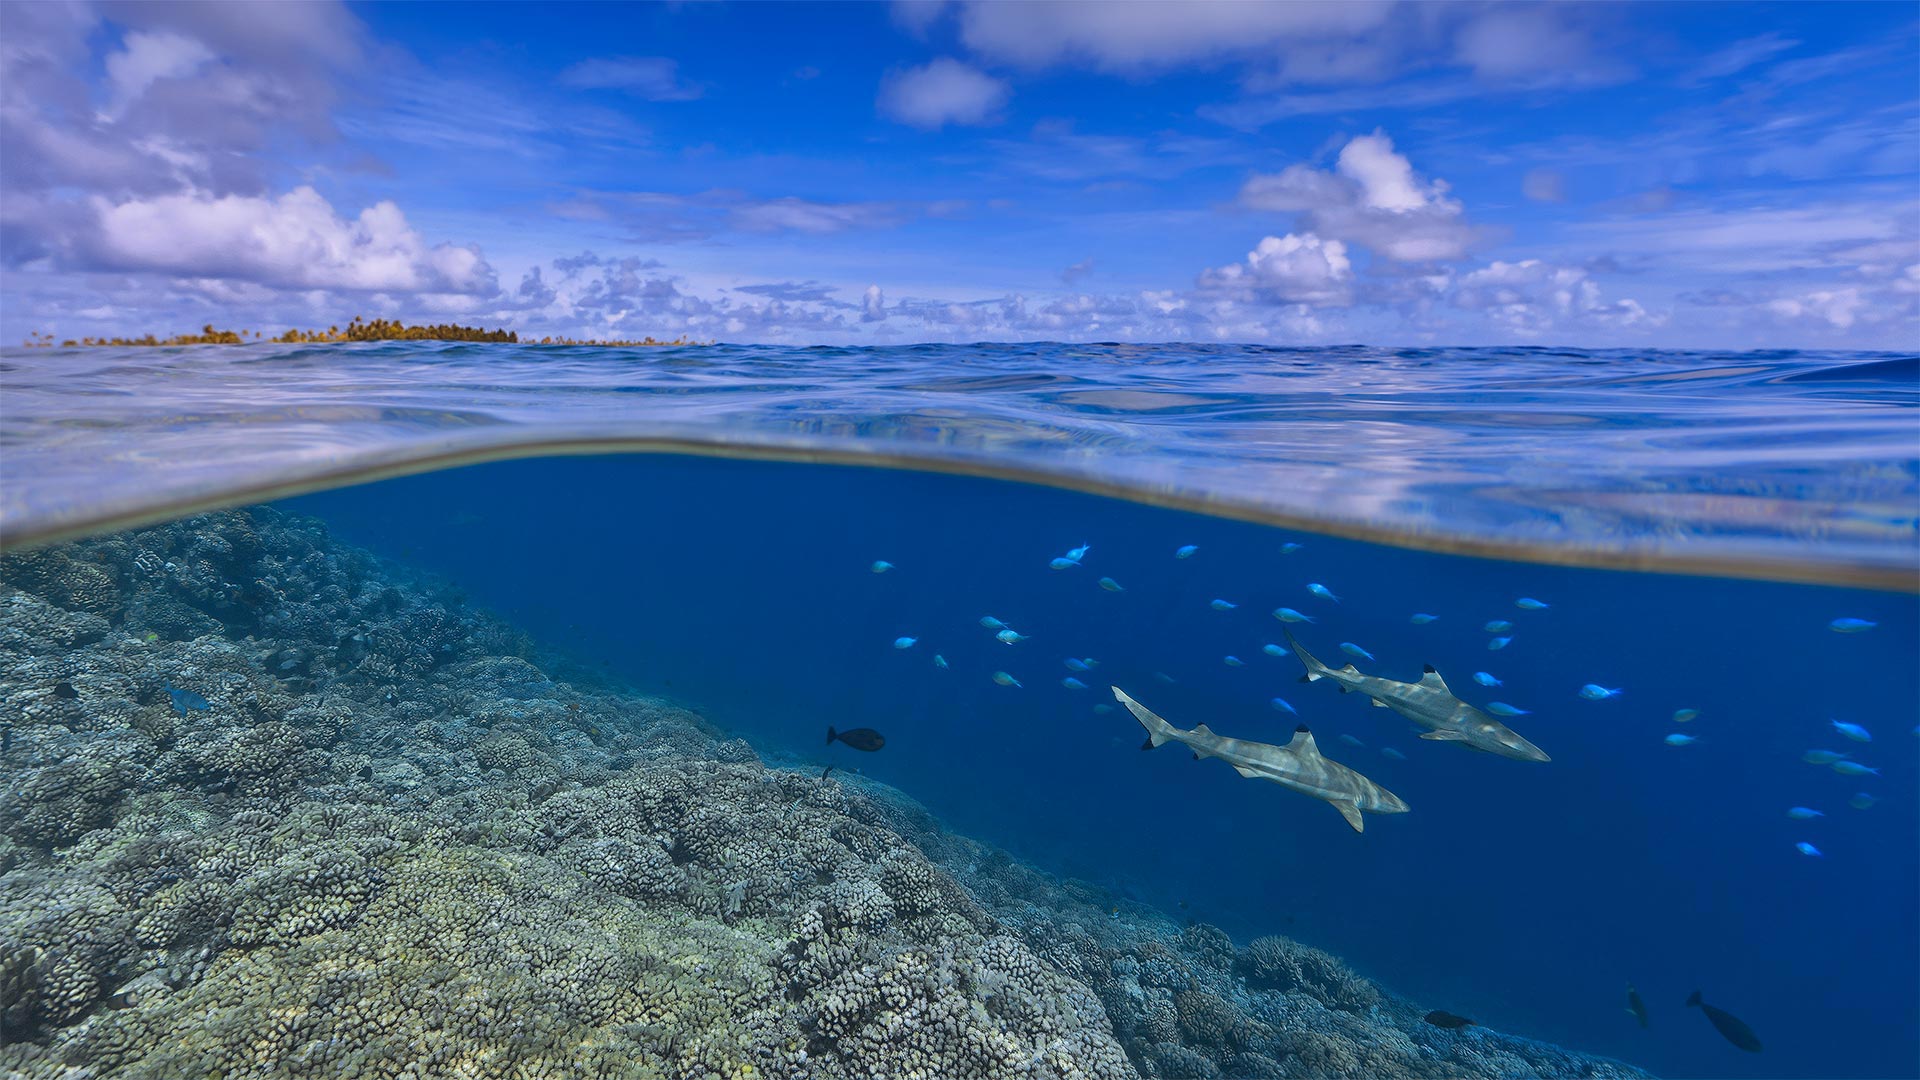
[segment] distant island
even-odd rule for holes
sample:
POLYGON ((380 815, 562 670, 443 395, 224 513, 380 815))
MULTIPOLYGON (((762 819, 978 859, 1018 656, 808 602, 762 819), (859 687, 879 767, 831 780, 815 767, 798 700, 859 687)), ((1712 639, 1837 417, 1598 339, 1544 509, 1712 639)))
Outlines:
MULTIPOLYGON (((137 337, 86 337, 56 341, 50 334, 33 334, 24 343, 26 347, 157 346, 207 345, 234 345, 267 342, 294 344, 383 341, 426 341, 522 343, 517 331, 503 329, 487 330, 450 324, 410 326, 398 321, 356 316, 346 327, 331 326, 324 330, 291 329, 269 339, 259 331, 219 330, 207 323, 198 334, 179 334, 162 338, 150 333, 137 337)), ((661 341, 650 336, 639 340, 597 340, 547 336, 525 344, 615 347, 638 346, 680 346, 706 344, 684 338, 661 341)))

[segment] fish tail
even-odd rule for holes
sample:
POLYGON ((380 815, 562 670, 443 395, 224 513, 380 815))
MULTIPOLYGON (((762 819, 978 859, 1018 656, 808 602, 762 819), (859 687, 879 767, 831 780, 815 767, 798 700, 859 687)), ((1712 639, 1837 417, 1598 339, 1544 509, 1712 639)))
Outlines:
POLYGON ((1697 1007, 1703 1004, 1701 992, 1696 989, 1689 997, 1685 1004, 1690 1007, 1697 1007))
POLYGON ((1147 750, 1154 749, 1173 739, 1176 731, 1171 724, 1127 695, 1117 687, 1112 687, 1115 698, 1128 710, 1147 732, 1147 738, 1141 749, 1147 750))
POLYGON ((829 745, 838 737, 835 728, 830 725, 827 731, 826 737, 826 741, 829 745))

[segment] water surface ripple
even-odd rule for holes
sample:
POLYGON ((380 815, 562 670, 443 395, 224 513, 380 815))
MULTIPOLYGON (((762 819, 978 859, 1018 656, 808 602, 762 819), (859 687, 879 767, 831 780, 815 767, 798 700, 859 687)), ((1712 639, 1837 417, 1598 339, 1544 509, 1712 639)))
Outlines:
POLYGON ((1169 345, 976 344, 858 348, 755 346, 617 349, 488 344, 380 343, 359 345, 7 350, 0 361, 0 542, 25 543, 460 461, 535 454, 650 449, 918 467, 1031 480, 1208 512, 1421 547, 1547 561, 1914 588, 1920 541, 1920 357, 1883 354, 1169 345))

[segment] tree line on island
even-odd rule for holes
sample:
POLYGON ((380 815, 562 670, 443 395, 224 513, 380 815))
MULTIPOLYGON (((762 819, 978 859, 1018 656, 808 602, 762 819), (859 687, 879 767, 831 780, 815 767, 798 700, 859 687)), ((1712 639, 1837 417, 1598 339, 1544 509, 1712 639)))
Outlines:
POLYGON ((291 329, 270 339, 258 331, 221 330, 208 323, 199 333, 177 334, 163 338, 151 333, 138 337, 86 337, 56 341, 51 334, 35 333, 24 343, 27 347, 162 346, 208 345, 234 345, 264 342, 291 344, 387 341, 420 341, 469 342, 612 347, 637 346, 678 346, 702 344, 687 338, 661 340, 650 337, 634 340, 610 339, 582 339, 548 336, 523 342, 516 331, 504 329, 491 330, 448 324, 409 326, 397 320, 377 319, 367 320, 357 315, 346 327, 331 326, 324 330, 291 329))

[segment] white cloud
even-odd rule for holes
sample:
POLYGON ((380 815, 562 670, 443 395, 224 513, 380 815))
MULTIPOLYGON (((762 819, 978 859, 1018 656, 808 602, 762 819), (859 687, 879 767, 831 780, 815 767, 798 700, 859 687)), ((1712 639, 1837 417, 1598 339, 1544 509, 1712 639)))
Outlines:
POLYGON ((1248 3, 1236 0, 1140 0, 1120 4, 1083 0, 993 0, 966 4, 960 13, 962 40, 974 51, 1001 61, 1036 67, 1064 60, 1082 61, 1104 69, 1125 71, 1158 68, 1220 56, 1270 52, 1274 46, 1288 42, 1348 37, 1383 25, 1393 5, 1379 0, 1328 2, 1248 3))
POLYGON ((492 293, 498 290, 493 270, 474 249, 445 244, 429 247, 407 223, 398 206, 385 201, 363 210, 356 220, 343 220, 317 191, 302 186, 276 199, 187 193, 113 203, 95 198, 96 234, 87 243, 91 257, 100 267, 249 282, 287 289, 332 289, 418 293, 492 293))
POLYGON ((679 81, 676 60, 662 57, 615 56, 584 59, 565 69, 558 78, 562 84, 581 89, 611 89, 623 91, 651 101, 681 101, 698 99, 704 88, 679 81))
POLYGON ((899 122, 926 129, 938 129, 948 124, 979 125, 992 123, 1010 96, 1008 83, 951 58, 939 58, 924 66, 890 74, 883 82, 878 101, 879 112, 899 122))
POLYGON ((1844 330, 1853 326, 1868 302, 1859 288, 1844 288, 1832 290, 1818 290, 1791 297, 1777 298, 1767 303, 1769 312, 1787 319, 1808 319, 1822 321, 1835 328, 1844 330))
POLYGON ((731 218, 736 228, 758 232, 793 231, 816 234, 832 233, 855 228, 871 228, 894 224, 899 217, 893 204, 871 202, 825 203, 790 197, 742 203, 731 208, 731 218))
POLYGON ((1340 153, 1334 171, 1318 170, 1304 164, 1291 166, 1277 175, 1255 175, 1242 188, 1239 202, 1253 209, 1299 213, 1311 232, 1359 244, 1402 263, 1457 259, 1465 254, 1474 236, 1458 201, 1449 197, 1445 181, 1422 182, 1384 134, 1378 132, 1351 140, 1340 153))
POLYGON ((884 294, 877 284, 868 286, 863 295, 862 304, 861 321, 865 323, 882 322, 888 317, 884 294))
POLYGON ((1502 80, 1549 74, 1572 81, 1582 81, 1582 75, 1591 76, 1588 35, 1570 23, 1554 5, 1528 6, 1501 6, 1488 9, 1461 27, 1455 38, 1455 58, 1484 79, 1502 80))
POLYGON ((1637 301, 1627 299, 1611 303, 1603 301, 1599 287, 1582 269, 1552 265, 1533 258, 1516 262, 1495 261, 1481 269, 1463 275, 1454 286, 1451 298, 1455 307, 1483 313, 1488 319, 1519 335, 1534 335, 1580 323, 1604 325, 1619 328, 1662 324, 1665 318, 1649 314, 1637 301))
POLYGON ((136 32, 126 34, 122 49, 106 56, 105 67, 111 89, 110 115, 119 115, 131 101, 142 96, 155 81, 193 75, 215 57, 212 51, 199 41, 171 31, 136 32))
POLYGON ((1201 289, 1267 303, 1342 306, 1351 302, 1352 270, 1345 245, 1338 240, 1325 240, 1313 234, 1289 234, 1283 237, 1265 237, 1246 257, 1244 262, 1205 271, 1200 278, 1201 289))

